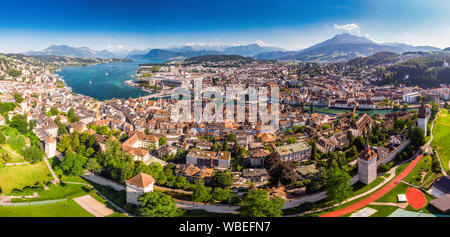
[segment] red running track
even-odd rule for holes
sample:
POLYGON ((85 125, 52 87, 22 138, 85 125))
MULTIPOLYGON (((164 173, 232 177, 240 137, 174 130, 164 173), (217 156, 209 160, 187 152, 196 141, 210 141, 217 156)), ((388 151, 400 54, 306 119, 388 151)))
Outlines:
POLYGON ((320 217, 339 217, 351 213, 360 209, 375 201, 385 195, 401 182, 412 170, 417 164, 424 155, 420 154, 396 177, 386 185, 376 192, 368 197, 358 202, 346 207, 321 215, 320 217))
POLYGON ((427 203, 427 200, 424 194, 419 190, 415 188, 408 188, 407 193, 406 191, 407 202, 416 210, 417 210, 424 207, 427 203))

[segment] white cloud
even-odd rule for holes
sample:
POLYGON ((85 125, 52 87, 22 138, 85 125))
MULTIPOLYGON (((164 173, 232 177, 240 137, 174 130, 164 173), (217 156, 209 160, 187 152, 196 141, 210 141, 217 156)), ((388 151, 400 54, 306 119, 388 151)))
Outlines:
POLYGON ((349 32, 357 32, 359 33, 361 29, 361 27, 359 25, 353 23, 342 25, 334 24, 334 28, 338 30, 343 30, 349 32))

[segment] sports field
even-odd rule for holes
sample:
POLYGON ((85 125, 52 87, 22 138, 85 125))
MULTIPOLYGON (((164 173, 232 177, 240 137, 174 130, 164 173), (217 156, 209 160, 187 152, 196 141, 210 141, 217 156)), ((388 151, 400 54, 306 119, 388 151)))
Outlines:
POLYGON ((433 134, 434 138, 430 146, 435 147, 439 154, 441 160, 443 164, 444 168, 447 172, 450 172, 449 166, 450 158, 450 117, 449 113, 447 109, 441 109, 441 110, 437 117, 433 130, 433 134))

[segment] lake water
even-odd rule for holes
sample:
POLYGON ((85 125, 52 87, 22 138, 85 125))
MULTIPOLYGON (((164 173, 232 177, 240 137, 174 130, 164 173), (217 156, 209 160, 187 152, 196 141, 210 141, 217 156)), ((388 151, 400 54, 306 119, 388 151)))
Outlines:
POLYGON ((120 99, 125 98, 134 98, 150 94, 148 92, 144 91, 139 88, 127 85, 124 82, 131 79, 131 75, 135 75, 140 63, 150 63, 147 61, 134 61, 136 62, 99 64, 87 66, 81 66, 65 67, 56 73, 62 78, 69 87, 71 87, 73 92, 92 97, 101 101, 116 98, 120 99))

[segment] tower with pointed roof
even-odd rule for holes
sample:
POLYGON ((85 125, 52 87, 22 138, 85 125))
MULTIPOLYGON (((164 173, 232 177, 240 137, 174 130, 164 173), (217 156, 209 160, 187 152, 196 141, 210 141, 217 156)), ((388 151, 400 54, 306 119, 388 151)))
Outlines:
POLYGON ((366 146, 364 150, 360 155, 358 158, 358 171, 359 181, 367 185, 369 184, 376 179, 377 175, 377 153, 373 150, 371 148, 369 144, 369 140, 367 135, 366 140, 366 146))
POLYGON ((45 151, 46 156, 49 158, 55 157, 56 156, 56 152, 57 142, 53 137, 48 137, 44 139, 45 151))
POLYGON ((424 135, 426 138, 427 134, 427 125, 429 117, 429 114, 428 114, 424 104, 422 101, 421 106, 419 109, 418 116, 418 127, 422 128, 424 131, 424 135))
POLYGON ((126 185, 126 202, 132 204, 139 205, 138 198, 142 195, 149 192, 153 192, 153 190, 154 178, 150 175, 141 172, 135 176, 125 181, 126 185))

